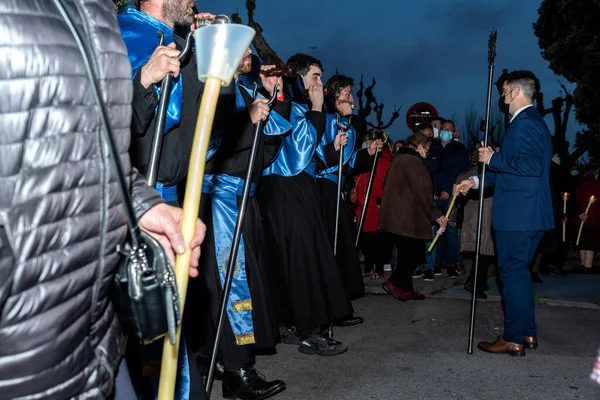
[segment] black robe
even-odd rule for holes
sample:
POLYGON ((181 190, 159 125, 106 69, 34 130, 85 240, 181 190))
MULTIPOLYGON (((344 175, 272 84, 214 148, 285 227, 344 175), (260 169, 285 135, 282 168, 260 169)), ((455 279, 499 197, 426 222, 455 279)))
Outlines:
MULTIPOLYGON (((358 257, 358 253, 355 244, 355 232, 351 217, 346 211, 343 199, 340 199, 337 251, 336 258, 339 271, 342 278, 347 295, 350 300, 355 300, 364 296, 364 283, 358 257)), ((326 178, 317 178, 317 184, 320 202, 320 210, 328 237, 330 240, 332 253, 334 247, 337 200, 340 195, 336 183, 326 178)), ((369 171, 375 157, 369 155, 367 150, 362 150, 357 153, 354 165, 354 171, 369 171)), ((317 164, 319 169, 324 169, 339 162, 339 151, 335 151, 332 143, 325 147, 326 164, 321 161, 317 164)), ((349 165, 345 164, 342 170, 343 176, 348 176, 349 165)))
MULTIPOLYGON (((223 334, 220 347, 220 356, 227 370, 236 369, 254 362, 254 349, 274 349, 279 333, 274 311, 270 277, 267 270, 266 249, 259 209, 255 197, 249 197, 242 232, 244 243, 246 270, 253 308, 252 315, 256 345, 237 346, 229 321, 225 321, 223 334)), ((194 315, 197 337, 194 346, 204 355, 208 357, 216 332, 222 290, 215 252, 214 233, 212 227, 212 200, 210 194, 203 194, 200 209, 200 217, 207 226, 207 232, 202 248, 202 255, 200 261, 200 277, 193 282, 194 291, 191 295, 196 311, 194 315)), ((207 162, 205 174, 224 174, 245 179, 255 130, 247 109, 235 114, 235 87, 227 95, 220 98, 215 129, 219 129, 224 135, 216 154, 207 162)), ((272 160, 276 154, 283 137, 262 135, 261 131, 252 180, 253 184, 259 181, 263 170, 272 160)), ((274 110, 285 118, 289 118, 289 102, 276 102, 274 110)), ((242 87, 240 91, 247 106, 252 104, 252 97, 242 87)), ((238 208, 241 204, 241 197, 237 196, 238 208)))
MULTIPOLYGON (((262 178, 258 198, 264 220, 267 242, 274 244, 270 249, 272 275, 277 280, 276 291, 277 315, 280 321, 295 325, 300 332, 308 333, 328 324, 334 319, 342 318, 353 313, 352 307, 344 289, 344 285, 332 253, 331 242, 328 236, 321 216, 316 179, 305 172, 293 176, 268 175, 262 178)), ((316 129, 319 141, 322 137, 325 127, 325 113, 307 111, 306 117, 316 129)))

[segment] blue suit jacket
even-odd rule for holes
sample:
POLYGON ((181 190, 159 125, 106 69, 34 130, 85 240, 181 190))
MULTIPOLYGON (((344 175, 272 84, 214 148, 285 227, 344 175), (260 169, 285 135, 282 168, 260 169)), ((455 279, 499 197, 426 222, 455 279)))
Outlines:
POLYGON ((550 173, 552 153, 552 137, 542 117, 534 107, 529 107, 518 114, 510 124, 500 150, 493 155, 489 164, 490 173, 486 175, 485 187, 495 186, 494 195, 494 205, 492 215, 492 224, 495 230, 508 231, 543 231, 555 228, 550 188, 550 173))

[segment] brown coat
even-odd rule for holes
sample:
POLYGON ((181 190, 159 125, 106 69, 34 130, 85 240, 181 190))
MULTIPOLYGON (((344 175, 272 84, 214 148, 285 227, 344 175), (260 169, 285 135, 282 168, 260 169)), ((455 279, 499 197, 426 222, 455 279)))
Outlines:
POLYGON ((442 215, 441 211, 433 205, 433 188, 430 176, 423 159, 416 151, 409 148, 403 148, 399 154, 393 160, 388 172, 384 185, 380 211, 378 230, 418 239, 432 240, 432 223, 442 215))
MULTIPOLYGON (((456 200, 459 201, 464 213, 461 235, 461 252, 475 252, 476 248, 477 233, 479 206, 479 198, 480 194, 479 190, 472 190, 465 196, 461 196, 456 200)), ((493 188, 488 188, 485 193, 483 211, 482 233, 481 242, 480 254, 490 256, 495 256, 495 249, 492 232, 493 188)), ((459 183, 463 180, 468 179, 472 176, 477 175, 478 170, 476 166, 462 173, 458 178, 457 183, 459 183)), ((449 220, 453 220, 452 214, 449 220)))

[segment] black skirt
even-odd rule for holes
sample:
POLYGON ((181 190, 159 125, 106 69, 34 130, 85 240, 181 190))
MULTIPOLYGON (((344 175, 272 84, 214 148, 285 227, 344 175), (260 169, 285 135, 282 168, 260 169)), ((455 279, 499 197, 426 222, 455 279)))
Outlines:
MULTIPOLYGON (((345 211, 344 203, 340 201, 340 212, 338 233, 337 254, 337 265, 344 283, 344 287, 350 300, 355 300, 364 296, 364 283, 359 262, 351 221, 348 215, 345 211)), ((321 215, 325 225, 325 229, 330 240, 331 252, 333 252, 333 246, 335 235, 336 212, 338 192, 336 183, 328 179, 317 179, 317 186, 319 191, 321 215)))
POLYGON ((332 245, 327 234, 321 217, 316 182, 309 174, 302 173, 296 176, 286 177, 271 175, 262 178, 258 198, 264 222, 273 276, 277 281, 277 314, 280 320, 297 326, 300 331, 307 331, 329 324, 332 320, 350 315, 353 311, 332 251, 332 245))

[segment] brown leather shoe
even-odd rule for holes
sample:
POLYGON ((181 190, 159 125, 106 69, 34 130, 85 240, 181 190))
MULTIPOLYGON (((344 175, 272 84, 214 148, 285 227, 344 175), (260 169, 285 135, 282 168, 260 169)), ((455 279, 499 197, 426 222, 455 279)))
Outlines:
POLYGON ((506 341, 500 336, 496 341, 492 343, 486 342, 481 342, 478 344, 478 348, 483 351, 491 353, 500 354, 508 354, 512 356, 517 356, 521 357, 526 355, 524 345, 506 341))
POLYGON ((526 349, 537 349, 538 347, 538 342, 536 337, 532 337, 526 336, 525 339, 525 344, 524 344, 526 349))

